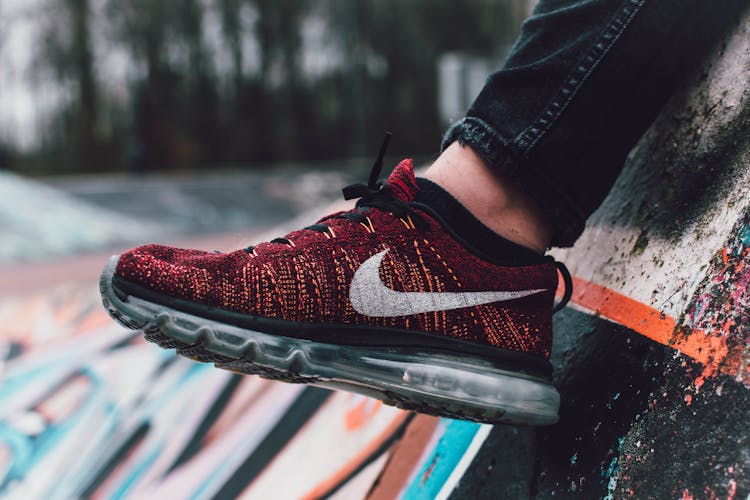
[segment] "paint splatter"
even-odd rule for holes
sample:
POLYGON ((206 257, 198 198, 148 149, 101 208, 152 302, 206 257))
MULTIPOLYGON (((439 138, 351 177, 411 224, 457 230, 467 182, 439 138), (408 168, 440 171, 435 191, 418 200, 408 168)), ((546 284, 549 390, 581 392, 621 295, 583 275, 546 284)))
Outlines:
POLYGON ((750 321, 750 214, 748 212, 732 233, 736 236, 712 259, 706 277, 699 287, 694 299, 687 309, 680 323, 682 337, 678 336, 679 341, 692 341, 705 342, 707 351, 711 356, 711 361, 707 366, 707 370, 694 380, 694 385, 698 390, 708 378, 720 372, 734 377, 750 388, 750 330, 746 326, 750 321), (718 339, 724 346, 724 352, 708 352, 711 348, 707 339, 718 339))

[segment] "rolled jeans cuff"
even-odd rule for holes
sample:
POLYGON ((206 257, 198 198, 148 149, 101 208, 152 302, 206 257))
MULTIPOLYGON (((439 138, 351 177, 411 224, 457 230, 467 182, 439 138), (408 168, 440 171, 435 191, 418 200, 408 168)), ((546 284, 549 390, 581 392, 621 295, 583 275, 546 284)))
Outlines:
POLYGON ((443 138, 441 152, 454 142, 470 147, 492 168, 514 179, 537 203, 553 224, 555 231, 551 245, 557 247, 571 247, 583 231, 587 217, 582 207, 578 207, 554 181, 527 161, 520 160, 511 153, 507 141, 487 123, 479 118, 470 116, 462 119, 450 126, 443 138))

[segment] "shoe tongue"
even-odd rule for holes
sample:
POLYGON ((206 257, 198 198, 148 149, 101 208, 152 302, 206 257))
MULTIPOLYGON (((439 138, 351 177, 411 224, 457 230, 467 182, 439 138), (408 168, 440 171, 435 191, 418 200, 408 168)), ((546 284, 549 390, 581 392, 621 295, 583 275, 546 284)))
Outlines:
POLYGON ((392 194, 396 197, 404 201, 409 202, 413 200, 416 194, 419 189, 414 172, 412 161, 411 159, 403 159, 396 167, 388 178, 386 182, 391 189, 392 194))

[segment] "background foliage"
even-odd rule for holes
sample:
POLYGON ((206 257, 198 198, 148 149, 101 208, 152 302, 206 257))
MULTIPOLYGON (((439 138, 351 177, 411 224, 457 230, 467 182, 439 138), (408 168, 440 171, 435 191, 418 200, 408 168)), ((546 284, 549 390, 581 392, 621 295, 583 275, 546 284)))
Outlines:
POLYGON ((31 144, 21 148, 1 136, 6 164, 28 172, 143 170, 214 165, 266 165, 284 161, 319 161, 372 154, 385 128, 395 132, 394 150, 414 155, 435 153, 446 124, 437 116, 438 62, 445 53, 457 53, 498 61, 515 35, 530 2, 518 0, 194 0, 42 0, 25 11, 38 29, 33 43, 34 63, 29 79, 55 87, 61 96, 42 118, 31 144), (122 68, 123 79, 113 82, 111 67, 122 68))

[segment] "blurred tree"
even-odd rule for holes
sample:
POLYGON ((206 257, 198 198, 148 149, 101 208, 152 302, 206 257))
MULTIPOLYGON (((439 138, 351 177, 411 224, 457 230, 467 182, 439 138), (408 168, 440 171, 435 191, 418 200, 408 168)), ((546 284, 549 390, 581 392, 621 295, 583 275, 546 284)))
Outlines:
POLYGON ((223 124, 223 156, 225 161, 237 163, 258 157, 256 142, 250 139, 258 136, 256 130, 256 121, 252 119, 254 106, 260 94, 260 85, 258 80, 245 73, 245 60, 247 55, 246 38, 254 32, 254 26, 248 23, 248 13, 256 14, 249 0, 218 0, 218 9, 221 25, 221 32, 228 51, 231 64, 230 91, 224 94, 222 106, 223 111, 221 120, 223 124))
POLYGON ((300 45, 300 25, 309 3, 296 0, 251 0, 258 14, 255 32, 259 44, 260 54, 261 94, 256 104, 255 121, 260 124, 256 130, 260 146, 259 157, 262 161, 276 161, 284 157, 295 159, 299 157, 300 149, 300 141, 311 124, 305 110, 303 91, 301 84, 299 59, 300 45))
POLYGON ((184 155, 181 162, 193 166, 224 161, 220 141, 221 125, 219 118, 219 108, 218 83, 205 45, 203 23, 205 14, 201 0, 178 0, 178 8, 173 14, 176 27, 175 34, 175 42, 186 49, 187 57, 181 72, 184 83, 183 98, 179 111, 182 116, 183 127, 181 131, 188 147, 179 153, 184 155))
POLYGON ((99 160, 97 156, 97 89, 94 72, 93 56, 91 44, 91 21, 89 0, 67 0, 67 5, 72 19, 73 41, 71 49, 71 56, 73 60, 72 69, 77 85, 78 103, 78 114, 75 126, 75 142, 80 160, 81 167, 87 170, 95 169, 99 160))
POLYGON ((179 76, 166 56, 167 42, 173 35, 173 13, 180 7, 175 0, 110 0, 108 4, 108 17, 112 20, 115 42, 126 48, 143 76, 133 83, 133 95, 134 111, 131 149, 140 151, 140 163, 143 168, 170 166, 176 163, 176 153, 179 135, 175 129, 179 100, 179 76))
POLYGON ((232 65, 232 84, 233 96, 236 101, 242 90, 245 74, 244 76, 243 61, 244 57, 243 34, 244 27, 242 21, 242 12, 245 0, 218 0, 218 5, 221 21, 222 32, 228 48, 232 65))
POLYGON ((57 80, 75 90, 72 101, 66 102, 48 130, 47 151, 63 153, 68 169, 107 168, 128 161, 133 168, 195 167, 219 164, 267 164, 291 160, 323 160, 372 154, 384 129, 395 132, 394 153, 429 154, 436 152, 443 129, 437 111, 437 67, 442 54, 455 52, 496 59, 516 35, 520 14, 531 2, 527 0, 317 0, 45 0, 50 7, 41 67, 51 68, 57 80), (91 33, 104 37, 107 44, 125 54, 129 62, 126 100, 116 106, 98 83, 98 64, 91 33), (102 19, 92 15, 92 1, 105 4, 106 30, 101 29, 102 19), (112 128, 112 110, 123 109, 112 128))
POLYGON ((362 154, 373 149, 381 130, 390 129, 396 135, 395 147, 410 154, 436 151, 443 131, 437 112, 437 65, 439 56, 446 52, 464 52, 497 58, 499 65, 502 48, 516 36, 518 28, 513 10, 518 1, 468 0, 460 2, 449 0, 361 0, 354 2, 343 0, 329 0, 331 29, 341 35, 346 47, 346 91, 343 95, 347 102, 344 108, 350 112, 344 119, 353 125, 350 129, 356 136, 350 143, 349 154, 362 154))
POLYGON ((67 109, 59 110, 60 115, 52 118, 52 131, 46 135, 49 147, 62 153, 58 156, 68 167, 72 166, 77 169, 92 170, 100 168, 101 156, 101 139, 98 135, 98 91, 96 82, 93 51, 91 41, 91 13, 89 0, 62 0, 56 5, 58 14, 44 18, 48 23, 44 32, 43 49, 40 54, 43 63, 40 71, 51 70, 53 77, 64 86, 70 86, 72 90, 72 99, 67 109))

